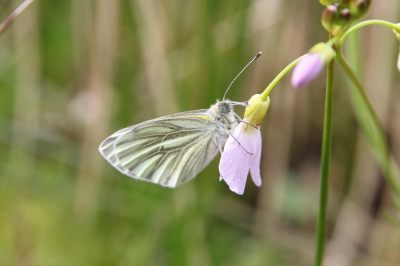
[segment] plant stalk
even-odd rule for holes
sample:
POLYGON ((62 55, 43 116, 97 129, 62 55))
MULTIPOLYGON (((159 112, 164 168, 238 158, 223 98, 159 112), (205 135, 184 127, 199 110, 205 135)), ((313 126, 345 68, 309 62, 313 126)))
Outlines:
POLYGON ((325 247, 326 231, 327 209, 329 186, 329 173, 331 152, 332 134, 332 114, 333 92, 333 84, 334 62, 332 59, 327 68, 326 91, 325 100, 324 121, 323 132, 322 147, 320 167, 320 188, 319 211, 317 225, 316 250, 315 255, 315 266, 321 266, 323 261, 325 247))
POLYGON ((391 187, 397 193, 395 194, 400 194, 400 181, 397 179, 392 170, 390 154, 385 141, 385 135, 384 130, 377 115, 376 114, 366 94, 362 84, 359 80, 349 64, 348 63, 343 56, 342 52, 339 50, 337 53, 336 59, 343 69, 352 83, 353 83, 356 90, 366 108, 366 112, 367 111, 370 118, 370 125, 367 125, 374 135, 374 138, 377 142, 373 147, 377 157, 379 163, 391 187))

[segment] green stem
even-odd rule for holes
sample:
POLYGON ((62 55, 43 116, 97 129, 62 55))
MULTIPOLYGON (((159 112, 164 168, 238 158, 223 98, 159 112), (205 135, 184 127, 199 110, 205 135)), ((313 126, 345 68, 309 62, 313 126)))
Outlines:
POLYGON ((323 261, 326 235, 326 227, 327 205, 328 199, 329 177, 330 158, 331 154, 332 132, 332 113, 333 91, 333 82, 334 62, 332 59, 327 68, 326 91, 324 117, 323 135, 322 144, 321 161, 320 178, 320 190, 319 209, 317 229, 316 254, 315 255, 315 266, 321 266, 323 261))
POLYGON ((358 30, 366 26, 373 25, 379 25, 387 27, 392 29, 396 31, 396 32, 400 32, 400 25, 386 21, 382 20, 367 20, 356 24, 350 28, 341 36, 340 40, 339 42, 342 46, 348 36, 353 32, 358 30))
POLYGON ((262 93, 261 96, 262 100, 266 101, 269 95, 282 78, 292 69, 293 69, 304 55, 298 58, 293 61, 282 70, 272 81, 266 88, 262 93))
POLYGON ((343 56, 342 52, 340 50, 337 54, 336 58, 338 62, 342 67, 345 72, 349 78, 355 86, 359 93, 365 101, 366 105, 372 116, 375 122, 376 123, 380 125, 379 119, 378 118, 372 107, 371 103, 370 103, 361 83, 358 79, 356 75, 348 63, 343 56))
POLYGON ((387 146, 385 142, 385 134, 382 126, 379 119, 372 106, 366 94, 362 84, 359 80, 354 72, 351 67, 345 59, 341 51, 338 51, 336 58, 338 62, 342 67, 352 83, 354 84, 354 87, 361 98, 363 103, 366 107, 366 110, 371 118, 371 122, 370 129, 374 131, 374 135, 378 142, 375 146, 375 150, 379 163, 387 178, 389 183, 394 190, 398 193, 400 193, 400 182, 396 178, 392 171, 391 166, 391 160, 387 146))

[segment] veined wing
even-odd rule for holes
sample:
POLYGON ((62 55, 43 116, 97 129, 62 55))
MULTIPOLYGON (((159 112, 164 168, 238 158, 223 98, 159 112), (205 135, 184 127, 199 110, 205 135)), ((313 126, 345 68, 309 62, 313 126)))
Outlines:
POLYGON ((174 114, 147 121, 140 124, 122 129, 113 134, 101 143, 99 147, 99 151, 104 157, 108 161, 122 173, 134 178, 159 184, 163 186, 171 187, 175 187, 189 180, 198 174, 215 157, 223 143, 218 143, 218 138, 214 135, 213 131, 215 123, 208 113, 206 109, 174 114))

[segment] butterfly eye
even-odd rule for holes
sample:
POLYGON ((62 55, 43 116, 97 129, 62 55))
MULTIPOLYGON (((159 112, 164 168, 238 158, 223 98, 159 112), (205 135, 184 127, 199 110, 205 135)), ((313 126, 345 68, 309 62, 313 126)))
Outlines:
POLYGON ((225 114, 229 112, 230 110, 230 106, 226 103, 219 103, 218 106, 218 112, 222 114, 225 114))

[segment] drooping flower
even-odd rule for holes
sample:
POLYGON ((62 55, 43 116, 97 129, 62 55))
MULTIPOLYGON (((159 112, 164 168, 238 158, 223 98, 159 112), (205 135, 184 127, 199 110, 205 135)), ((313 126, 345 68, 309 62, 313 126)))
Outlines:
POLYGON ((265 100, 262 99, 261 95, 257 94, 252 96, 246 109, 243 122, 236 126, 232 132, 225 145, 221 158, 219 166, 220 176, 220 180, 224 180, 232 191, 240 195, 244 193, 245 188, 248 175, 250 173, 253 181, 256 186, 261 186, 262 182, 260 174, 260 164, 262 145, 262 141, 259 126, 265 115, 269 107, 270 103, 269 97, 265 100))
POLYGON ((291 82, 294 88, 301 88, 306 86, 320 74, 325 65, 334 57, 335 53, 333 49, 330 45, 323 43, 319 43, 312 48, 309 53, 304 56, 297 65, 293 71, 291 82))

